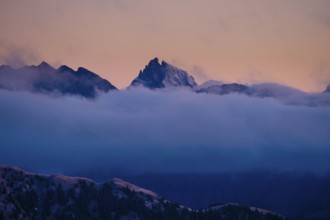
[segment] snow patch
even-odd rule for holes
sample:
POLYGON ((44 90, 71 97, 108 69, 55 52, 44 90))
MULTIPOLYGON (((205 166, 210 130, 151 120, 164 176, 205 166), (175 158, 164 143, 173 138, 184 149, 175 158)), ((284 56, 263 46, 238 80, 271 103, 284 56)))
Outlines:
POLYGON ((224 83, 221 81, 213 80, 209 80, 207 81, 202 84, 197 86, 195 89, 198 90, 202 89, 206 89, 212 86, 217 85, 221 85, 224 83))
POLYGON ((51 177, 54 181, 55 182, 59 184, 62 184, 62 186, 67 187, 69 187, 79 182, 79 181, 83 181, 87 183, 95 183, 91 179, 79 177, 71 177, 60 174, 53 174, 55 175, 51 175, 51 177))
POLYGON ((118 178, 113 178, 112 181, 117 187, 122 188, 127 188, 132 191, 140 193, 140 192, 146 195, 148 195, 152 197, 153 198, 159 198, 159 195, 154 192, 151 191, 137 186, 133 184, 126 182, 118 178))

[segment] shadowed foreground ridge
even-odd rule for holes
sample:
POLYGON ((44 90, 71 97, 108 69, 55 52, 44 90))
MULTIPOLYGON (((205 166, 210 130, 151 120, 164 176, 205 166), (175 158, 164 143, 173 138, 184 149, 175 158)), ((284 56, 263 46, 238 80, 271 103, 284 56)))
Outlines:
POLYGON ((128 220, 132 219, 191 219, 246 220, 279 220, 284 218, 269 211, 251 207, 243 206, 236 204, 226 204, 214 206, 203 210, 194 210, 166 200, 155 193, 118 179, 114 179, 101 183, 96 183, 89 179, 77 177, 71 177, 60 175, 39 175, 27 172, 17 168, 11 167, 0 167, 0 219, 124 219, 128 220))

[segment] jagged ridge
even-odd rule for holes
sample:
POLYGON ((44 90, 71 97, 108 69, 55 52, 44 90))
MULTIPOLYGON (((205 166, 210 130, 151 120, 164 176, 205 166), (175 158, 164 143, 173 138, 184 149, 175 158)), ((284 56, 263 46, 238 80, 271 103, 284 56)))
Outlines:
POLYGON ((40 92, 44 93, 57 92, 64 94, 78 95, 93 99, 97 94, 98 91, 106 92, 117 89, 111 83, 92 72, 80 66, 77 71, 75 71, 69 67, 64 65, 56 69, 45 62, 41 62, 38 66, 28 66, 18 69, 14 69, 9 66, 0 66, 0 88, 11 90, 26 90, 34 92, 40 92))
POLYGON ((144 70, 140 72, 137 78, 132 81, 131 86, 141 86, 152 89, 170 87, 178 87, 180 86, 185 87, 189 87, 191 88, 197 85, 193 77, 191 76, 185 71, 171 65, 164 61, 160 63, 157 57, 150 61, 148 65, 144 69, 144 70))

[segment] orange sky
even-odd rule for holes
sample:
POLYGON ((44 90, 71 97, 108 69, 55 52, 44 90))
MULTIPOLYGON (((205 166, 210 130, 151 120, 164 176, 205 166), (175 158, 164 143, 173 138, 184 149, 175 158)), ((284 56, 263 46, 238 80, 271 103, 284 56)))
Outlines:
POLYGON ((83 66, 99 74, 121 89, 126 87, 151 58, 156 56, 188 71, 196 78, 198 83, 211 79, 232 82, 251 83, 269 81, 281 83, 307 91, 322 91, 330 81, 330 0, 209 0, 92 0, 58 0, 54 1, 36 0, 0 0, 0 64, 8 64, 19 66, 26 64, 37 64, 44 60, 56 67, 63 63, 74 68, 83 66))

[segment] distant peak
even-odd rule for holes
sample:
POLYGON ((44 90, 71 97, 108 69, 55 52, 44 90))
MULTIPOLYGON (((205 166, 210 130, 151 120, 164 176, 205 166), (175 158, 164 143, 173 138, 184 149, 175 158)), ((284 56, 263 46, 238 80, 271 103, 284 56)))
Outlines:
POLYGON ((49 69, 53 70, 54 68, 46 62, 44 61, 42 61, 37 67, 37 68, 42 69, 49 69))
POLYGON ((69 67, 65 65, 63 65, 59 67, 58 70, 58 71, 63 72, 67 72, 65 71, 70 72, 74 72, 73 69, 72 69, 69 67))
POLYGON ((330 93, 330 86, 329 84, 326 88, 326 90, 322 93, 330 93))
POLYGON ((131 86, 143 86, 151 89, 169 87, 176 87, 180 86, 187 87, 193 87, 197 85, 192 76, 190 76, 187 72, 164 61, 160 63, 158 58, 156 56, 154 59, 150 60, 149 64, 145 66, 145 67, 133 81, 132 80, 131 86))
POLYGON ((156 58, 151 59, 149 63, 149 64, 154 63, 155 63, 159 64, 159 60, 158 57, 154 57, 156 58))
POLYGON ((39 66, 50 66, 47 62, 43 61, 37 66, 41 67, 39 66))
POLYGON ((91 71, 83 67, 78 67, 77 71, 86 71, 91 72, 91 71))
POLYGON ((161 61, 161 63, 158 57, 156 57, 150 60, 148 65, 152 64, 153 66, 153 64, 156 65, 163 66, 161 67, 169 66, 170 64, 164 60, 161 61))
POLYGON ((167 63, 164 59, 161 63, 162 66, 166 66, 170 64, 168 63, 167 63))
POLYGON ((95 73, 83 67, 80 67, 78 68, 76 73, 79 75, 86 75, 93 76, 97 76, 95 73))

